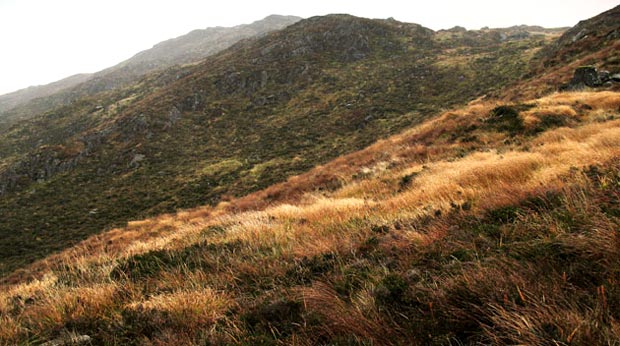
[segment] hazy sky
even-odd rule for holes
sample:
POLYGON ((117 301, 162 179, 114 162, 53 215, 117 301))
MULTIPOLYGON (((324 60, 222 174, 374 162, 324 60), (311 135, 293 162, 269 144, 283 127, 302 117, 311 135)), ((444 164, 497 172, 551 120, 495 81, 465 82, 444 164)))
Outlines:
POLYGON ((0 0, 0 95, 32 85, 45 84, 77 73, 94 72, 113 65, 163 40, 182 35, 194 29, 216 26, 233 26, 258 20, 270 14, 296 15, 303 17, 333 13, 344 13, 373 18, 394 18, 401 21, 418 23, 435 30, 459 25, 473 30, 484 26, 503 27, 521 24, 540 25, 547 27, 573 26, 580 20, 594 16, 619 4, 620 0, 522 0, 518 1, 484 0, 377 0, 373 1, 357 0, 268 0, 252 1, 230 0, 209 1, 189 0, 162 1, 152 0, 0 0))

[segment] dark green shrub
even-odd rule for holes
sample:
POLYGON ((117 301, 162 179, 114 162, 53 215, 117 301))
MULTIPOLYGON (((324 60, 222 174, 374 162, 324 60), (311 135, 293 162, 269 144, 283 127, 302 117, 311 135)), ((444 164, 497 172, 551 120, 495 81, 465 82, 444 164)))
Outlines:
POLYGON ((169 271, 175 268, 186 268, 190 270, 197 270, 195 269, 207 270, 211 269, 212 264, 209 262, 207 254, 225 260, 230 253, 241 248, 244 244, 239 241, 221 244, 212 244, 204 242, 192 245, 179 250, 159 250, 137 255, 127 259, 118 264, 111 272, 111 277, 116 280, 126 278, 136 281, 155 276, 163 271, 169 271))
POLYGON ((507 206, 492 210, 487 213, 487 220, 492 223, 499 224, 503 224, 510 223, 514 222, 518 215, 519 208, 514 206, 507 206))
POLYGON ((492 110, 490 116, 485 120, 487 126, 498 131, 504 131, 514 135, 523 131, 524 127, 523 121, 519 115, 519 112, 530 107, 525 105, 513 106, 503 105, 492 110))
POLYGON ((331 253, 326 253, 324 254, 316 255, 310 258, 304 257, 300 260, 295 261, 294 267, 288 270, 286 274, 287 278, 291 279, 291 283, 298 284, 309 284, 318 277, 332 271, 336 262, 336 256, 331 253))
POLYGON ((390 230, 389 226, 385 225, 374 225, 372 226, 371 227, 371 231, 375 233, 382 234, 388 233, 390 230))
POLYGON ((246 325, 253 333, 267 335, 276 338, 286 337, 294 331, 297 325, 301 325, 303 322, 302 316, 303 310, 303 306, 301 302, 283 299, 263 304, 255 307, 240 317, 244 321, 246 325))
POLYGON ((399 191, 401 191, 408 187, 419 173, 420 172, 416 172, 409 174, 402 176, 399 182, 399 191))
POLYGON ((401 307, 405 305, 409 305, 411 302, 409 295, 408 296, 409 287, 408 283, 400 276, 396 274, 389 274, 382 279, 375 292, 376 300, 379 305, 392 308, 397 307, 401 307))

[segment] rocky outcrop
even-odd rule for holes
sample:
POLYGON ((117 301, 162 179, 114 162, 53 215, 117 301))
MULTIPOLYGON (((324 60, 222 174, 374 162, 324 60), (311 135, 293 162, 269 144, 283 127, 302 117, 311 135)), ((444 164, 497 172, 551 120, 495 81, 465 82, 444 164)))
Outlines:
POLYGON ((28 155, 18 162, 0 173, 0 196, 22 185, 26 185, 31 182, 42 181, 46 180, 59 173, 65 172, 74 168, 83 157, 86 152, 80 152, 79 154, 65 157, 62 147, 57 148, 45 147, 36 152, 28 155))
MULTIPOLYGON (((567 31, 557 40, 553 43, 542 48, 536 55, 536 60, 540 61, 539 68, 541 72, 552 66, 562 66, 568 62, 573 61, 578 57, 582 57, 591 53, 613 45, 620 36, 620 5, 616 7, 589 19, 580 22, 575 26, 567 31)), ((605 62, 601 61, 600 67, 612 69, 612 66, 605 66, 605 62)))
MULTIPOLYGON (((89 157, 96 154, 101 147, 112 141, 127 144, 142 138, 150 139, 153 135, 151 128, 152 119, 141 113, 134 116, 128 116, 106 126, 93 129, 80 135, 76 141, 69 141, 62 145, 41 146, 35 151, 23 156, 0 169, 0 196, 10 192, 20 190, 35 182, 45 182, 56 175, 73 170, 80 163, 89 157)), ((182 114, 177 107, 173 106, 165 119, 161 119, 155 124, 160 129, 166 130, 180 120, 182 114)), ((119 161, 125 161, 127 169, 137 169, 147 157, 142 154, 129 152, 120 155, 119 161)), ((107 169, 98 173, 102 174, 124 170, 116 165, 111 164, 107 169)))
POLYGON ((580 90, 588 87, 593 88, 611 86, 613 82, 620 82, 620 74, 612 74, 608 71, 599 71, 595 66, 582 66, 575 70, 572 80, 567 84, 560 87, 560 90, 564 91, 575 90, 580 90))
POLYGON ((137 168, 141 165, 139 164, 146 159, 146 156, 143 154, 134 154, 134 155, 131 161, 128 166, 130 168, 137 168))
POLYGON ((330 57, 342 62, 352 62, 364 59, 374 52, 380 51, 397 53, 402 52, 404 48, 401 41, 392 37, 397 30, 407 34, 410 39, 419 42, 420 46, 431 44, 433 31, 416 24, 402 23, 391 21, 384 21, 380 22, 348 15, 330 15, 321 17, 313 17, 295 24, 282 31, 275 33, 273 38, 284 37, 286 34, 286 40, 272 40, 265 42, 259 56, 254 62, 259 64, 264 62, 277 61, 301 57, 310 58, 317 55, 330 57))
POLYGON ((596 67, 592 66, 584 66, 576 69, 574 73, 573 79, 571 80, 570 84, 574 86, 579 86, 581 85, 591 87, 596 87, 601 86, 602 82, 596 67))

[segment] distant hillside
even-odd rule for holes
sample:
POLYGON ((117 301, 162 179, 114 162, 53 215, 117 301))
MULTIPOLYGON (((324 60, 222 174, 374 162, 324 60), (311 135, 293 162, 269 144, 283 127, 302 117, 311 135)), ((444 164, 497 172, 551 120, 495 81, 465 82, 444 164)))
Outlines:
POLYGON ((100 74, 105 74, 115 70, 127 69, 140 71, 140 73, 145 73, 157 68, 179 64, 191 63, 223 50, 243 39, 263 35, 271 31, 279 30, 298 21, 303 18, 292 16, 271 15, 259 21, 229 28, 225 27, 217 27, 200 30, 195 30, 185 35, 159 43, 150 49, 141 52, 129 59, 109 69, 104 70, 100 74))
POLYGON ((263 35, 271 31, 281 29, 302 19, 292 16, 271 15, 261 20, 248 24, 231 27, 218 27, 201 30, 195 30, 185 35, 159 43, 152 48, 141 52, 129 59, 114 66, 93 74, 77 75, 51 84, 29 88, 5 95, 0 96, 0 128, 16 119, 27 118, 55 107, 66 105, 82 97, 90 96, 100 92, 119 88, 135 82, 148 73, 153 71, 167 68, 171 66, 197 62, 208 56, 227 48, 243 39, 263 35))
POLYGON ((341 15, 309 18, 262 37, 244 40, 198 64, 182 67, 178 66, 147 75, 137 83, 76 100, 71 104, 19 123, 0 133, 0 211, 7 221, 0 224, 0 264, 5 272, 65 247, 92 234, 133 219, 205 204, 212 204, 261 189, 409 127, 449 107, 464 103, 515 82, 526 72, 529 60, 537 50, 558 35, 541 33, 511 36, 512 28, 448 34, 437 33, 419 25, 387 20, 373 20, 341 15))
POLYGON ((33 86, 3 95, 0 95, 0 123, 2 120, 3 113, 19 105, 34 99, 46 97, 54 94, 82 83, 86 81, 92 77, 92 74, 78 74, 49 84, 38 86, 33 86))

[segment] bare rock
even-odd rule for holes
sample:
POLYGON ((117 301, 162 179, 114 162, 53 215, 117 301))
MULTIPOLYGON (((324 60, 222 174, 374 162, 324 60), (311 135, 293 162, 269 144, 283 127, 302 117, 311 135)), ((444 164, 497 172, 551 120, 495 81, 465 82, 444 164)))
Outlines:
POLYGON ((578 85, 582 84, 589 87, 596 87, 601 85, 602 83, 597 70, 595 66, 583 66, 576 69, 574 73, 573 79, 571 81, 571 85, 578 85))
POLYGON ((129 165, 130 168, 137 168, 141 165, 139 164, 146 159, 146 156, 143 154, 135 154, 129 165))

